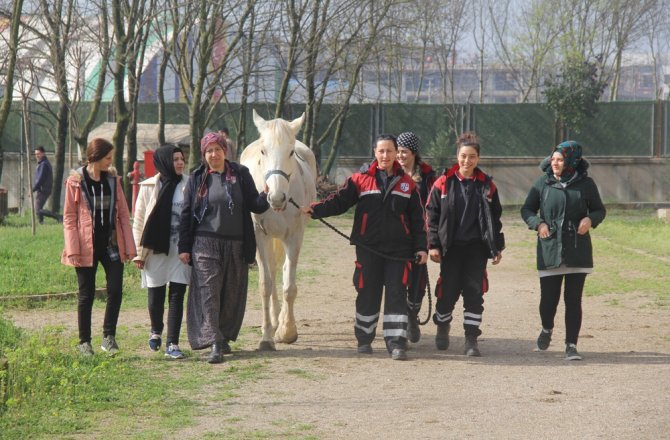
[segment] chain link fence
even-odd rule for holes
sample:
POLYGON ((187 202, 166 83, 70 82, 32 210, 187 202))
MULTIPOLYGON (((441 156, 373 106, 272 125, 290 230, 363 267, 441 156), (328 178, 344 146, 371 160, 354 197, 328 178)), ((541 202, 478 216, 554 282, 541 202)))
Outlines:
MULTIPOLYGON (((474 104, 460 105, 402 104, 357 104, 351 106, 339 142, 338 157, 370 157, 372 141, 380 133, 398 134, 404 131, 413 131, 421 138, 423 156, 439 158, 453 157, 455 138, 465 130, 475 130, 482 140, 482 155, 493 157, 542 157, 555 143, 555 124, 553 114, 543 104, 474 104)), ((570 138, 578 140, 583 144, 586 156, 670 157, 670 102, 645 101, 600 103, 596 115, 586 123, 580 133, 570 133, 570 138)), ((19 106, 14 106, 1 139, 5 152, 23 152, 22 118, 19 106)), ((31 133, 33 145, 43 145, 49 150, 54 144, 46 128, 55 126, 52 116, 33 105, 31 112, 31 133)), ((213 130, 228 126, 232 137, 236 138, 235 127, 240 114, 234 106, 225 107, 222 103, 218 119, 210 124, 213 130)), ((188 124, 189 114, 186 104, 175 103, 166 105, 166 124, 188 124)), ((340 110, 338 106, 329 104, 322 107, 318 117, 317 134, 323 133, 340 110)), ((139 123, 155 123, 158 119, 158 106, 154 104, 141 104, 139 114, 139 123)), ((285 109, 285 118, 297 118, 306 107, 301 104, 290 104, 285 109)), ((253 107, 266 118, 272 118, 274 104, 253 103, 253 107)), ((106 122, 113 113, 111 103, 103 103, 98 119, 99 123, 106 122)), ((247 141, 253 140, 258 136, 252 121, 252 112, 247 111, 247 141)), ((325 138, 321 148, 321 157, 324 161, 331 151, 333 139, 332 133, 325 138)), ((88 103, 82 103, 76 111, 79 120, 84 120, 88 110, 88 103)))

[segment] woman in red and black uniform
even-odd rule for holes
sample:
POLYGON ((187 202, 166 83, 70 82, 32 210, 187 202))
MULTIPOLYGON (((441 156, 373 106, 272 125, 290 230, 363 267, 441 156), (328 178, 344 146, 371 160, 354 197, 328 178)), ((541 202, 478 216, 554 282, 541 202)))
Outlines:
POLYGON ((502 209, 496 187, 491 178, 477 167, 480 156, 479 139, 474 132, 466 132, 457 139, 457 163, 437 179, 430 193, 426 208, 428 223, 429 252, 431 260, 440 263, 440 277, 436 291, 436 309, 433 319, 437 326, 436 343, 437 350, 446 350, 449 345, 449 333, 453 310, 458 299, 462 294, 464 308, 465 354, 469 356, 480 356, 476 338, 481 334, 480 325, 482 320, 487 260, 491 258, 494 265, 499 263, 505 246, 501 220, 502 209))
POLYGON ((355 333, 358 343, 358 353, 372 353, 371 343, 374 339, 379 318, 382 295, 385 287, 385 302, 383 324, 383 333, 387 348, 393 360, 406 360, 406 353, 408 317, 406 298, 406 288, 411 272, 411 262, 416 258, 421 265, 427 262, 425 223, 420 198, 414 182, 396 160, 398 148, 395 137, 391 135, 380 135, 377 139, 374 148, 375 159, 366 170, 353 174, 338 191, 319 203, 313 204, 302 211, 316 219, 341 214, 356 204, 353 228, 351 234, 351 244, 355 245, 357 258, 353 281, 357 292, 355 333))
MULTIPOLYGON (((397 136, 398 150, 398 161, 404 170, 412 179, 416 183, 422 206, 426 204, 429 192, 436 179, 435 172, 431 166, 423 161, 419 153, 419 138, 412 132, 403 132, 397 136)), ((408 339, 414 343, 419 341, 421 335, 418 316, 425 293, 428 277, 427 266, 413 263, 411 279, 407 289, 407 298, 409 323, 408 330, 408 339)))

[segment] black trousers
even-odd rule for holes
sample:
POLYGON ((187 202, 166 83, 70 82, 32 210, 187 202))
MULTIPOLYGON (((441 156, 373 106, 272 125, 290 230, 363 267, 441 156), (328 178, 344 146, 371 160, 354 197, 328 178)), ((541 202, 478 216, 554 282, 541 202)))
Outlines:
POLYGON ((582 319, 582 295, 586 277, 586 273, 578 273, 574 274, 560 275, 540 277, 541 295, 539 310, 543 328, 548 330, 554 328, 554 321, 560 297, 563 280, 565 280, 564 296, 565 310, 565 323, 566 331, 565 344, 572 343, 577 345, 582 319))
POLYGON ((106 278, 107 300, 103 326, 103 336, 116 335, 116 330, 122 299, 123 264, 119 261, 111 261, 105 248, 101 250, 95 248, 93 267, 75 267, 79 286, 78 303, 78 322, 80 343, 91 341, 91 320, 92 310, 95 294, 95 282, 98 263, 102 265, 105 271, 106 278))
POLYGON ((387 348, 389 352, 396 348, 404 348, 407 343, 408 310, 407 305, 407 286, 411 268, 411 262, 395 261, 382 258, 360 247, 356 247, 357 258, 353 281, 358 294, 356 300, 356 319, 354 331, 359 345, 370 344, 374 340, 379 319, 382 297, 385 291, 384 305, 383 333, 387 348))
POLYGON ((463 328, 466 336, 481 336, 480 326, 484 309, 483 286, 489 251, 486 245, 481 243, 464 245, 452 245, 442 259, 440 267, 440 278, 436 286, 436 302, 433 320, 436 324, 446 324, 451 322, 453 318, 452 313, 460 296, 463 296, 464 317, 463 328))
MULTIPOLYGON (((183 303, 187 285, 170 281, 168 293, 168 327, 166 344, 179 344, 179 338, 183 315, 183 303)), ((164 326, 163 318, 166 293, 166 285, 156 287, 152 287, 148 288, 148 307, 151 323, 151 333, 162 334, 164 326)))
POLYGON ((51 211, 43 209, 46 202, 50 195, 37 191, 34 194, 35 212, 37 216, 39 223, 43 223, 44 217, 49 217, 60 221, 60 216, 57 214, 51 211))

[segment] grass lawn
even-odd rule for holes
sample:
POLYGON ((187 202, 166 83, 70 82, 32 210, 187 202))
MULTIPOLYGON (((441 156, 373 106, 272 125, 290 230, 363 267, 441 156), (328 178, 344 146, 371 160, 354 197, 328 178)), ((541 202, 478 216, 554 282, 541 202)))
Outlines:
MULTIPOLYGON (((221 405, 247 382, 261 380, 268 371, 270 360, 261 354, 245 353, 220 368, 214 368, 194 355, 180 362, 166 362, 161 353, 144 357, 127 351, 112 359, 99 353, 89 359, 75 355, 76 335, 69 334, 59 327, 50 327, 31 333, 19 331, 2 318, 2 307, 41 307, 72 311, 76 310, 76 300, 68 299, 36 303, 22 301, 7 303, 0 307, 0 357, 8 361, 9 368, 0 368, 0 438, 70 438, 89 437, 159 439, 167 437, 177 429, 195 423, 199 408, 214 401, 221 405)), ((669 263, 670 225, 655 219, 652 211, 610 211, 605 222, 594 231, 596 269, 586 285, 585 294, 643 295, 650 307, 670 308, 667 287, 670 283, 669 263)), ((0 229, 0 296, 67 292, 77 290, 74 269, 59 264, 63 240, 61 225, 49 222, 37 228, 37 236, 32 236, 26 218, 10 217, 0 229)), ((125 269, 123 310, 146 310, 146 292, 140 287, 139 272, 129 263, 125 269)), ((146 342, 146 328, 119 328, 119 336, 126 346, 143 346, 146 342)), ((534 264, 534 238, 527 230, 513 235, 525 238, 509 242, 507 246, 527 249, 529 257, 523 264, 534 264)), ((517 214, 510 211, 504 227, 526 229, 517 214)), ((242 327, 241 341, 258 340, 258 329, 242 327)), ((256 291, 257 271, 250 271, 250 292, 256 291)), ((300 277, 318 278, 319 270, 301 272, 300 277)), ((99 270, 98 286, 104 286, 104 270, 99 270)), ((303 376, 309 373, 296 368, 288 374, 303 376)), ((295 438, 310 438, 308 429, 295 438)), ((95 301, 95 307, 104 308, 104 301, 95 301)), ((308 227, 307 234, 313 234, 318 228, 308 227)))

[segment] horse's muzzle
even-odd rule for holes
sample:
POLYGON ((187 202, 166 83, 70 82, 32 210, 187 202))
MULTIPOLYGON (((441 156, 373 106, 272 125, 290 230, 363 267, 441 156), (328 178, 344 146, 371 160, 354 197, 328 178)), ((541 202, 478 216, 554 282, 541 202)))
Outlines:
POLYGON ((281 211, 285 210, 288 202, 287 198, 285 193, 282 193, 280 197, 275 195, 268 195, 268 201, 271 208, 276 211, 281 211))

